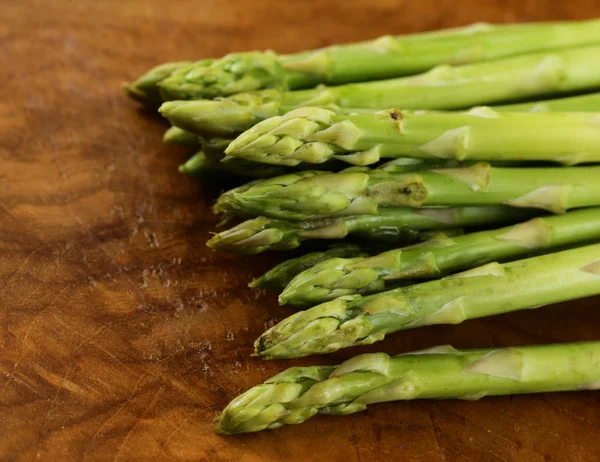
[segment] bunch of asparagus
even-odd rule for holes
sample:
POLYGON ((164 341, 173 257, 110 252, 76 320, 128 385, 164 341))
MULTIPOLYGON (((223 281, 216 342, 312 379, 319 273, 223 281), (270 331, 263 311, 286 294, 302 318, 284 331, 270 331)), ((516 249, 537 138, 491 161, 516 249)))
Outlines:
MULTIPOLYGON (((233 53, 222 58, 159 65, 125 88, 131 97, 158 111, 172 123, 163 140, 196 152, 179 168, 182 173, 213 178, 254 179, 221 194, 213 211, 236 225, 213 236, 207 244, 213 249, 248 254, 297 248, 309 240, 317 250, 281 263, 249 284, 279 292, 279 302, 304 308, 264 332, 255 343, 255 354, 265 359, 302 357, 380 341, 388 333, 434 324, 448 324, 600 294, 600 164, 600 148, 600 92, 600 68, 592 64, 600 58, 600 20, 493 26, 483 23, 456 29, 379 39, 288 55, 265 52, 233 53)), ((303 421, 316 414, 346 414, 363 410, 371 403, 401 399, 438 398, 477 399, 486 395, 600 389, 600 342, 463 351, 448 346, 392 357, 384 353, 358 356, 337 367, 291 368, 231 401, 217 420, 217 431, 225 434, 257 431, 303 421)))

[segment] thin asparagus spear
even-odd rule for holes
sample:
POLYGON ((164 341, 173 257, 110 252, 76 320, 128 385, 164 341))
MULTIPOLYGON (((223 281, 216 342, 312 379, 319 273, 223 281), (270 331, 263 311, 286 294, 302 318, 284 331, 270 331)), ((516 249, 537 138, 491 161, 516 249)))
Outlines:
MULTIPOLYGON (((172 101, 163 104, 160 109, 161 113, 175 125, 190 131, 206 137, 234 137, 249 129, 258 123, 270 117, 283 115, 298 108, 293 105, 281 105, 281 94, 272 90, 266 90, 261 92, 241 94, 217 100, 179 101, 172 101)), ((600 112, 600 94, 594 94, 503 106, 492 106, 493 109, 506 112, 511 110, 515 112, 526 111, 538 112, 542 110, 548 110, 568 112, 600 112)), ((375 109, 353 108, 341 108, 335 105, 319 105, 340 114, 372 114, 394 104, 387 104, 375 109)), ((382 103, 393 102, 385 99, 382 103)))
POLYGON ((130 97, 152 108, 160 106, 162 99, 158 83, 170 76, 177 70, 178 70, 193 63, 185 60, 185 62, 172 62, 159 65, 153 68, 133 82, 125 85, 125 91, 130 97))
MULTIPOLYGON (((539 112, 546 111, 600 111, 600 93, 595 94, 529 103, 494 107, 495 110, 508 112, 525 111, 539 112)), ((166 143, 179 145, 190 149, 199 150, 201 142, 198 135, 175 126, 171 126, 165 133, 163 139, 166 143)), ((211 138, 203 142, 203 150, 205 155, 212 159, 221 160, 225 159, 224 151, 232 140, 230 139, 211 138)), ((228 156, 224 161, 236 163, 236 159, 228 156)), ((200 159, 195 159, 194 162, 198 161, 200 159)))
POLYGON ((448 345, 391 357, 384 353, 363 354, 353 358, 336 367, 327 366, 293 367, 252 388, 232 401, 216 420, 216 432, 223 434, 233 434, 279 428, 284 425, 301 423, 316 414, 345 415, 365 410, 369 404, 398 400, 458 398, 471 401, 487 396, 563 391, 596 390, 600 388, 600 342, 586 342, 533 346, 468 350, 457 350, 448 345))
POLYGON ((600 166, 589 167, 549 168, 506 168, 494 167, 482 162, 467 167, 453 168, 438 168, 407 173, 392 173, 380 170, 362 171, 346 171, 294 178, 294 174, 273 178, 257 183, 242 193, 226 193, 221 205, 222 210, 234 209, 244 214, 291 220, 302 220, 349 215, 377 214, 381 207, 461 206, 474 205, 496 205, 503 204, 515 207, 537 208, 559 213, 575 207, 600 206, 600 166))
MULTIPOLYGON (((265 189, 280 187, 293 184, 299 180, 332 173, 331 171, 323 170, 305 170, 303 171, 290 172, 284 175, 278 176, 258 182, 253 182, 243 189, 235 188, 220 195, 213 208, 214 213, 222 214, 237 215, 235 196, 250 190, 255 186, 265 189)), ((435 167, 453 167, 461 164, 454 161, 448 160, 414 159, 404 158, 398 158, 384 164, 379 167, 377 171, 396 173, 407 173, 435 167)), ((343 170, 343 172, 370 172, 369 168, 351 167, 343 170)), ((220 162, 228 163, 237 161, 239 159, 227 157, 220 162)))
POLYGON ((312 87, 321 83, 337 85, 344 83, 383 79, 422 72, 440 64, 463 64, 540 51, 598 42, 600 22, 595 20, 584 22, 568 22, 502 25, 476 24, 461 28, 401 36, 384 36, 375 40, 331 47, 289 55, 278 55, 271 51, 234 53, 217 60, 207 60, 187 66, 174 72, 172 76, 160 82, 164 99, 188 99, 211 98, 267 88, 295 89, 312 87))
POLYGON ((214 235, 206 244, 213 249, 237 253, 254 254, 269 250, 288 250, 298 247, 302 241, 310 239, 342 239, 350 234, 363 239, 405 244, 418 240, 421 231, 444 230, 460 227, 469 227, 518 221, 532 216, 533 212, 527 209, 517 209, 499 206, 485 207, 441 208, 425 208, 416 210, 405 208, 382 209, 375 215, 360 215, 301 222, 283 221, 260 217, 246 221, 230 229, 214 235))
POLYGON ((290 358, 331 352, 350 346, 370 344, 383 339, 389 333, 412 328, 437 324, 457 324, 466 320, 539 307, 550 304, 600 294, 600 244, 588 246, 504 264, 492 263, 442 279, 404 287, 364 297, 358 295, 341 297, 290 316, 264 333, 255 343, 255 353, 265 358, 290 358))
POLYGON ((232 175, 244 178, 267 178, 287 173, 284 167, 257 163, 243 159, 233 159, 226 163, 220 162, 219 159, 212 156, 202 150, 197 152, 183 164, 179 166, 179 172, 192 176, 207 177, 214 175, 232 175))
MULTIPOLYGON (((296 105, 281 105, 281 93, 274 90, 266 90, 256 93, 243 93, 215 100, 167 101, 160 106, 159 112, 174 125, 207 138, 216 137, 235 137, 256 124, 275 115, 283 115, 298 108, 296 105)), ((371 114, 376 112, 372 109, 354 108, 344 108, 331 104, 323 104, 322 107, 338 114, 349 114, 358 113, 371 114)))
POLYGON ((328 106, 348 108, 348 112, 357 112, 358 108, 367 109, 395 108, 448 110, 463 109, 485 104, 500 104, 504 102, 561 94, 598 88, 600 84, 600 72, 593 65, 600 57, 600 46, 590 46, 522 56, 470 65, 454 67, 443 65, 421 75, 396 79, 295 91, 266 90, 262 92, 242 94, 224 100, 186 105, 184 101, 165 103, 160 110, 174 125, 203 134, 226 129, 231 133, 249 127, 266 118, 279 115, 293 108, 309 106, 328 106))
POLYGON ((192 150, 199 150, 202 146, 201 140, 199 136, 194 133, 188 132, 178 127, 172 126, 163 134, 163 141, 168 144, 178 145, 192 150))
POLYGON ((341 296, 381 292, 406 279, 432 279, 454 272, 469 269, 488 262, 518 258, 535 251, 543 251, 571 245, 579 245, 593 241, 600 241, 600 207, 573 211, 564 215, 539 218, 501 229, 473 233, 451 238, 441 235, 416 246, 388 251, 369 258, 359 255, 347 257, 336 256, 318 263, 296 276, 279 296, 280 303, 301 306, 309 306, 328 301, 341 296))
POLYGON ((527 111, 532 112, 600 112, 600 93, 591 93, 582 95, 531 102, 497 106, 492 107, 495 111, 508 112, 523 112, 527 111))
POLYGON ((600 113, 554 112, 535 113, 525 112, 497 112, 484 107, 461 113, 387 110, 372 114, 340 115, 326 109, 306 107, 261 122, 232 141, 225 152, 229 156, 246 158, 259 162, 292 166, 302 163, 321 163, 333 158, 357 165, 369 165, 377 162, 382 158, 406 157, 501 161, 552 161, 570 165, 579 163, 600 161, 600 113))
POLYGON ((299 257, 287 260, 277 265, 250 283, 248 287, 268 289, 279 292, 285 288, 295 276, 323 261, 333 258, 367 257, 368 254, 363 247, 357 244, 343 243, 332 246, 328 249, 323 251, 307 253, 299 257))

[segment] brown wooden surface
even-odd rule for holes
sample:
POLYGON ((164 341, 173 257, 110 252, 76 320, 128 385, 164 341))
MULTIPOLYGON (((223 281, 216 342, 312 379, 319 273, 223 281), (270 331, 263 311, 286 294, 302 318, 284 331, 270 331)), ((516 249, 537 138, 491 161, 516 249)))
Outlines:
POLYGON ((186 157, 184 151, 162 145, 163 121, 142 111, 122 94, 120 83, 163 61, 221 55, 232 50, 273 48, 283 52, 394 33, 410 32, 480 21, 513 21, 593 17, 600 14, 598 3, 591 0, 560 2, 525 0, 351 0, 342 2, 318 0, 75 1, 61 0, 0 1, 0 460, 192 460, 225 461, 293 460, 514 461, 600 461, 600 393, 563 394, 485 399, 476 403, 456 401, 399 403, 372 406, 368 412, 348 417, 316 417, 306 424, 248 436, 221 438, 213 433, 211 420, 238 393, 291 365, 338 362, 358 352, 382 350, 393 354, 446 342, 462 348, 600 339, 600 317, 597 298, 546 309, 403 333, 371 347, 303 361, 264 362, 250 357, 251 343, 272 321, 285 315, 273 296, 245 288, 247 281, 276 261, 274 257, 241 258, 213 253, 203 245, 216 223, 208 208, 217 191, 178 174, 175 167, 186 157))

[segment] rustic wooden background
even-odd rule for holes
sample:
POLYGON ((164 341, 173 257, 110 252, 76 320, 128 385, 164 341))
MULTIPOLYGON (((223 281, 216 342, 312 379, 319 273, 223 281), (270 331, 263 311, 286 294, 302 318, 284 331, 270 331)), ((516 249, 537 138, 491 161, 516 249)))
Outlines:
POLYGON ((179 175, 175 169, 187 153, 161 143, 164 122, 139 108, 122 94, 121 83, 164 61, 218 56, 234 50, 271 48, 288 52, 393 33, 406 33, 485 20, 496 22, 593 17, 600 14, 598 3, 591 0, 556 1, 534 0, 347 0, 343 2, 316 0, 118 0, 3 0, 0 5, 0 460, 178 460, 237 461, 281 460, 526 461, 600 461, 600 393, 560 394, 486 399, 476 403, 456 401, 398 403, 374 406, 365 413, 343 418, 316 417, 304 425, 259 434, 225 438, 214 435, 211 420, 232 397, 290 365, 336 362, 359 352, 381 349, 393 354, 447 342, 461 348, 600 339, 598 299, 444 327, 427 328, 396 335, 372 347, 304 361, 265 362, 250 357, 252 340, 287 311, 277 306, 275 296, 247 289, 246 282, 276 261, 276 256, 251 259, 215 254, 203 245, 217 222, 208 209, 218 189, 179 175))

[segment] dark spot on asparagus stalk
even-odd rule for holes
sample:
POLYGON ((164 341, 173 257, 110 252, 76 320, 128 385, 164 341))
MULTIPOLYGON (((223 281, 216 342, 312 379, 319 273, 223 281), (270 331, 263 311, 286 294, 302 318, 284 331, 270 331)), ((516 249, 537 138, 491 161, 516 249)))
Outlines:
POLYGON ((402 180, 388 181, 379 183, 369 188, 369 195, 375 198, 379 205, 388 206, 407 206, 411 207, 420 206, 427 196, 428 192, 419 175, 411 175, 402 180))
POLYGON ((390 111, 390 115, 393 120, 398 121, 402 120, 403 117, 401 111, 400 111, 397 109, 393 109, 390 111))
POLYGON ((388 112, 392 120, 396 122, 396 127, 399 132, 403 131, 402 130, 402 123, 403 115, 401 111, 397 109, 392 109, 388 112))

